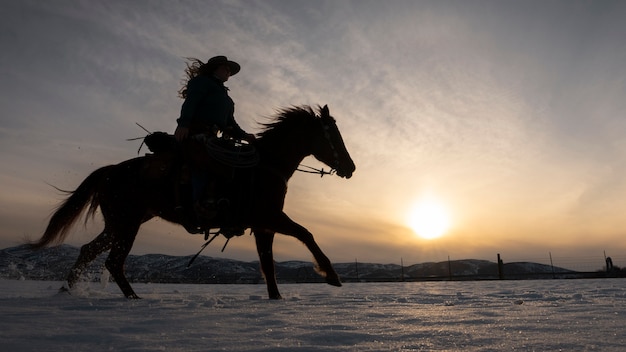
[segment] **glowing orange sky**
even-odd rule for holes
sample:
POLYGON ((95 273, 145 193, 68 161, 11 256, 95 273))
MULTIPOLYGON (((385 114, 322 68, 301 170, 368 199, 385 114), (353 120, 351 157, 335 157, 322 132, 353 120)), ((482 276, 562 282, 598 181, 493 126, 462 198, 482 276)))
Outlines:
MULTIPOLYGON (((0 183, 0 247, 18 245, 25 236, 38 237, 60 196, 50 185, 72 190, 95 168, 136 156, 137 144, 125 140, 143 135, 135 121, 152 130, 173 131, 182 101, 176 97, 187 57, 229 56, 242 64, 242 71, 228 82, 241 126, 252 132, 259 131, 256 123, 283 106, 328 104, 358 168, 351 180, 298 174, 290 181, 285 212, 312 231, 332 261, 343 261, 418 262, 456 258, 495 258, 496 252, 523 260, 552 252, 576 255, 599 255, 605 250, 616 259, 625 252, 622 210, 626 209, 626 91, 624 2, 554 2, 547 3, 507 1, 334 2, 282 1, 170 5, 154 8, 134 2, 116 1, 67 5, 34 1, 20 1, 4 6, 1 16, 0 95, 3 112, 0 121, 0 183), (424 193, 432 196, 451 212, 452 226, 444 237, 427 241, 417 238, 407 223, 406 213, 424 193)), ((143 227, 133 253, 193 254, 203 238, 187 235, 183 229, 157 220, 143 227)), ((219 244, 205 254, 251 260, 256 257, 251 237, 233 239, 225 253, 219 253, 219 244)), ((282 237, 275 242, 276 260, 310 259, 310 254, 295 239, 282 237)), ((101 230, 96 222, 85 229, 78 227, 68 242, 80 246, 101 230)))

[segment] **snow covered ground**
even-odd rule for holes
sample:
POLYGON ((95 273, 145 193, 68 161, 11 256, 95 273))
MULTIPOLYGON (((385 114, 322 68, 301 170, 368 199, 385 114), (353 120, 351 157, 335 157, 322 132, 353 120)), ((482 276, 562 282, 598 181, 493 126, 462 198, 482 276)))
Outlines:
POLYGON ((61 282, 0 280, 0 350, 8 351, 358 351, 626 351, 626 279, 599 279, 590 280, 375 283, 356 283, 337 288, 322 284, 280 284, 285 299, 281 301, 266 300, 265 285, 207 285, 133 284, 142 300, 124 300, 115 284, 85 283, 71 295, 58 293, 61 282))

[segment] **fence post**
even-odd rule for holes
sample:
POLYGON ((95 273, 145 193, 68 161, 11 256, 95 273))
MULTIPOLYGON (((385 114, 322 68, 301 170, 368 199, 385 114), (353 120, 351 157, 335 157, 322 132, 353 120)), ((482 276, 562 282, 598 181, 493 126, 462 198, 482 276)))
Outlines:
POLYGON ((614 265, 613 267, 613 262, 611 257, 606 257, 605 261, 606 263, 606 272, 609 273, 613 271, 614 265))
POLYGON ((549 257, 550 259, 552 274, 554 280, 556 278, 555 271, 553 263, 553 259, 552 258, 551 252, 549 252, 549 257))
POLYGON ((504 279, 503 264, 503 262, 499 253, 497 254, 498 268, 498 275, 500 280, 504 279))

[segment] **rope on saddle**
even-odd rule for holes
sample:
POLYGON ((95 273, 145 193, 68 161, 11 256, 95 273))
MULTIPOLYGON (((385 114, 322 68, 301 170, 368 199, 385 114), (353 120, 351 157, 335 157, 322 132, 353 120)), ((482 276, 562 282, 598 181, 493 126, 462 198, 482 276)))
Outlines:
POLYGON ((204 143, 209 155, 221 163, 234 168, 248 168, 258 165, 260 158, 254 146, 230 140, 226 140, 222 138, 212 138, 202 135, 198 135, 199 140, 204 143))

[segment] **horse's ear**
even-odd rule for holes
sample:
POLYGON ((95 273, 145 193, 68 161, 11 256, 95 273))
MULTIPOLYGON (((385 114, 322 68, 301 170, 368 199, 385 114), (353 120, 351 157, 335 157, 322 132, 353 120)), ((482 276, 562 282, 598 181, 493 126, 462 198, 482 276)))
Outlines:
POLYGON ((330 115, 328 106, 327 105, 323 105, 325 106, 321 109, 321 116, 328 116, 330 115))

